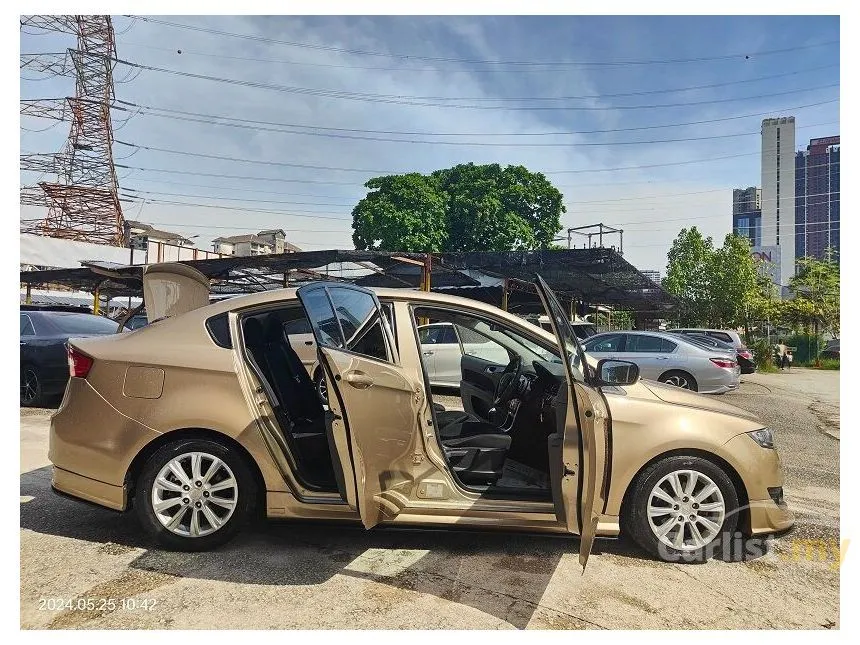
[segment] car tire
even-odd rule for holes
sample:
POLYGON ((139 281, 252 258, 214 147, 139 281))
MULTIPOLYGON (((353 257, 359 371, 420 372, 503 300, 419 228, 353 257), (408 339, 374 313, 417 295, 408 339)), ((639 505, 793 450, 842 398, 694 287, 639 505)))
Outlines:
POLYGON ((679 370, 671 370, 660 376, 658 380, 663 383, 672 385, 696 392, 698 391, 698 385, 694 377, 689 373, 679 370))
POLYGON ((246 462, 237 452, 216 441, 207 439, 181 439, 164 445, 147 459, 136 482, 134 504, 139 520, 146 531, 159 545, 170 550, 191 551, 202 551, 214 548, 232 539, 240 529, 252 519, 257 502, 257 488, 255 479, 246 462), (195 455, 199 455, 198 477, 194 478, 193 465, 195 455), (171 528, 171 517, 176 519, 181 512, 177 525, 171 528), (178 501, 164 509, 163 502, 178 501), (181 468, 184 478, 179 477, 176 467, 181 468), (155 508, 159 500, 163 503, 161 509, 155 508))
POLYGON ((660 460, 650 465, 637 475, 625 499, 621 520, 622 533, 633 540, 645 551, 661 560, 673 562, 702 563, 713 557, 722 555, 726 546, 730 547, 738 525, 739 505, 737 492, 732 481, 722 468, 709 460, 693 456, 672 456, 660 460), (671 479, 677 477, 681 490, 676 493, 671 479), (692 495, 688 489, 692 478, 693 484, 692 495), (679 543, 676 537, 683 530, 679 543), (670 524, 674 525, 664 532, 670 524))
POLYGON ((324 405, 328 406, 328 398, 327 385, 322 368, 317 368, 313 377, 314 386, 321 401, 324 405))
POLYGON ((32 364, 26 364, 21 367, 20 374, 20 407, 42 407, 44 403, 45 398, 42 381, 40 377, 38 369, 32 364))

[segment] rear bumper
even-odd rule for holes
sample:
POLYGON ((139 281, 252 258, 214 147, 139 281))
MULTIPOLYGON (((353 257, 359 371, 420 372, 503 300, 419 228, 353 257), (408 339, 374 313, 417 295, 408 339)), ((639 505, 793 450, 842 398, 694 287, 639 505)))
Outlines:
POLYGON ((84 379, 71 378, 59 409, 51 418, 48 457, 54 467, 53 484, 58 491, 118 510, 124 509, 127 502, 124 487, 127 472, 133 458, 148 443, 160 434, 122 414, 112 406, 84 379))
POLYGON ((127 507, 127 491, 125 486, 117 486, 98 481, 54 466, 52 470, 52 488, 58 493, 73 497, 118 511, 124 511, 127 507))

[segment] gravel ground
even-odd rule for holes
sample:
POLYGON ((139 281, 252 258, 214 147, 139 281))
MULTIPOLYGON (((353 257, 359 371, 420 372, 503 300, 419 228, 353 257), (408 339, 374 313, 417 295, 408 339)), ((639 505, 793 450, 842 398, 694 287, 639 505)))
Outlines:
MULTIPOLYGON (((745 562, 712 561, 702 565, 667 564, 650 560, 625 540, 598 540, 584 576, 577 563, 577 538, 484 532, 375 529, 368 532, 354 526, 270 521, 213 553, 171 553, 151 548, 134 518, 60 497, 50 492, 50 470, 46 459, 48 411, 21 410, 21 627, 26 628, 811 628, 831 628, 839 625, 839 571, 831 555, 791 550, 798 540, 821 539, 825 545, 839 544, 839 373, 794 369, 791 373, 747 376, 739 391, 725 395, 725 400, 758 413, 774 429, 786 470, 786 495, 799 520, 795 531, 774 541, 768 554, 745 562)), ((437 399, 451 408, 459 399, 437 399)))

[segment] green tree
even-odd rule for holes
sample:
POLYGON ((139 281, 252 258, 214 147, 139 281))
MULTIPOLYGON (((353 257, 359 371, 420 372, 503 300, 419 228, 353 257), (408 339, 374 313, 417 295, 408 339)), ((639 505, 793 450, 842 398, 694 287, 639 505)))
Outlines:
POLYGON ((805 257, 798 260, 796 274, 790 280, 789 287, 793 294, 795 305, 788 310, 793 316, 793 320, 808 331, 810 326, 817 337, 821 330, 831 331, 835 336, 840 334, 840 275, 839 266, 829 249, 823 259, 805 257))
MULTIPOLYGON (((710 326, 734 328, 744 326, 748 336, 751 311, 763 296, 762 288, 768 289, 760 279, 760 273, 755 259, 751 256, 749 241, 744 237, 731 234, 726 236, 722 247, 715 250, 711 258, 710 299, 710 326)), ((771 282, 765 277, 766 282, 771 282)))
POLYGON ((353 241, 358 249, 421 251, 485 251, 546 249, 552 246, 554 236, 561 229, 560 216, 565 211, 561 194, 542 174, 530 172, 522 166, 478 165, 468 163, 433 172, 429 177, 415 173, 371 179, 365 186, 373 190, 353 210, 353 241))
POLYGON ((680 303, 680 325, 685 326, 697 326, 707 324, 711 306, 711 271, 713 263, 713 240, 709 237, 705 239, 695 226, 689 229, 683 228, 673 243, 668 255, 667 275, 662 282, 662 287, 677 297, 680 303))
POLYGON ((681 325, 735 328, 743 326, 749 340, 751 321, 769 319, 775 298, 775 289, 769 278, 761 272, 761 263, 751 257, 749 243, 746 238, 731 234, 726 236, 721 247, 715 249, 711 238, 704 238, 696 228, 681 230, 669 253, 667 276, 662 282, 665 289, 679 298, 681 325))
POLYGON ((447 236, 445 195, 440 189, 438 179, 415 173, 380 177, 369 180, 364 186, 371 191, 353 208, 353 241, 357 249, 376 249, 386 251, 419 251, 438 252, 444 249, 447 236))

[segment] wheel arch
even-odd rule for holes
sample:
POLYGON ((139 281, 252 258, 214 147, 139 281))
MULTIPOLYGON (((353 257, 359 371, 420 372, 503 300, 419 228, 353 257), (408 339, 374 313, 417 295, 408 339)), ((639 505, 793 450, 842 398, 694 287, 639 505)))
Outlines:
POLYGON ((626 514, 632 493, 639 478, 644 471, 657 462, 670 457, 683 456, 697 457, 710 462, 724 471, 731 481, 737 494, 740 511, 738 518, 738 528, 747 533, 750 527, 749 504, 749 497, 744 483, 734 466, 721 456, 703 449, 693 448, 679 448, 660 453, 643 463, 628 483, 624 492, 620 509, 620 513, 622 517, 626 514))
MULTIPOLYGON (((129 466, 124 479, 127 492, 126 499, 129 500, 124 510, 129 510, 134 496, 138 477, 146 461, 163 446, 178 440, 209 440, 217 442, 235 451, 246 464, 253 476, 259 493, 264 495, 267 489, 262 473, 257 463, 245 447, 238 441, 224 433, 205 428, 181 428, 162 434, 145 445, 135 456, 129 466)), ((265 503, 257 504, 257 508, 265 508, 265 503)))

